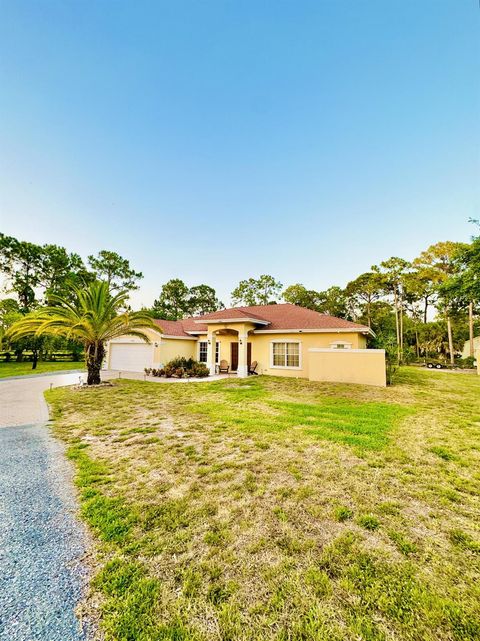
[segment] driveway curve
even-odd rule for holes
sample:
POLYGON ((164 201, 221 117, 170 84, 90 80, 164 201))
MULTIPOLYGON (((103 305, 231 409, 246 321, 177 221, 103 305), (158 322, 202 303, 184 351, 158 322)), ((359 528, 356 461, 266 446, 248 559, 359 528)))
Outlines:
POLYGON ((47 427, 48 410, 42 394, 51 387, 75 384, 79 379, 79 373, 0 380, 0 640, 11 641, 86 641, 87 634, 75 615, 75 609, 81 598, 87 577, 86 569, 81 559, 86 553, 87 536, 84 526, 76 518, 77 507, 72 482, 72 469, 64 455, 63 446, 51 436, 47 427))

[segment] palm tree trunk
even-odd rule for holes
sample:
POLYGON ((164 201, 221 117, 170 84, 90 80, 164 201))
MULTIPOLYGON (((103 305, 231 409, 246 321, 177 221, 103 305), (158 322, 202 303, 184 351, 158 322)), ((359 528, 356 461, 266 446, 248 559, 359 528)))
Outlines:
POLYGON ((470 353, 470 357, 474 357, 474 339, 473 316, 473 302, 469 302, 469 337, 470 353))
POLYGON ((454 364, 454 357, 453 344, 452 329, 450 315, 447 315, 447 325, 448 339, 450 358, 450 362, 453 367, 454 364))
POLYGON ((101 378, 100 373, 105 354, 105 351, 103 343, 93 343, 87 346, 86 353, 87 377, 87 385, 97 385, 101 383, 101 378))

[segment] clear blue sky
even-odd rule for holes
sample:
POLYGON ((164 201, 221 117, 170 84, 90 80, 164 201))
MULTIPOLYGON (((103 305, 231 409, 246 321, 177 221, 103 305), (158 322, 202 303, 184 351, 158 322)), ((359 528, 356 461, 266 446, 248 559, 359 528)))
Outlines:
POLYGON ((317 289, 345 282, 391 254, 411 259, 429 244, 444 239, 467 240, 474 230, 466 219, 480 216, 479 141, 480 13, 478 0, 364 0, 138 1, 0 0, 0 230, 29 241, 59 243, 84 255, 107 247, 125 256, 146 275, 135 302, 151 303, 164 281, 178 276, 191 285, 204 282, 213 285, 225 301, 240 279, 269 272, 287 285, 298 281, 317 289))

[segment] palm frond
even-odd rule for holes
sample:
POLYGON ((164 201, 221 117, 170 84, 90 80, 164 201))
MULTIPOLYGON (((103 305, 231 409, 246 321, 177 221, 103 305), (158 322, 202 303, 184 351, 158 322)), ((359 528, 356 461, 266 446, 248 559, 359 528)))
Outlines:
POLYGON ((144 330, 152 329, 160 331, 150 316, 144 312, 120 312, 128 298, 128 292, 120 292, 114 295, 110 294, 108 284, 102 281, 94 281, 84 288, 74 287, 75 297, 73 301, 57 294, 52 295, 50 299, 51 304, 26 316, 11 327, 8 333, 9 339, 16 339, 30 335, 39 336, 45 334, 74 338, 85 345, 102 343, 123 335, 133 335, 149 343, 149 338, 144 330))

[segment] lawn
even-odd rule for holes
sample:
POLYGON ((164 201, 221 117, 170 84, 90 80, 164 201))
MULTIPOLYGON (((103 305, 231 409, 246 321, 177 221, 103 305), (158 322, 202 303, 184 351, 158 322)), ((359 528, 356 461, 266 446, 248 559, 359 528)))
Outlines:
POLYGON ((480 377, 406 368, 399 373, 396 386, 387 389, 317 383, 269 377, 171 385, 121 380, 108 387, 93 389, 55 389, 46 395, 53 408, 53 432, 68 443, 68 455, 76 465, 82 515, 91 527, 95 542, 91 589, 82 610, 98 622, 106 641, 357 641, 438 641, 479 639, 480 565, 480 377))
POLYGON ((85 367, 84 361, 52 362, 45 362, 39 361, 35 370, 32 370, 32 362, 0 362, 0 378, 24 375, 32 375, 58 371, 84 369, 85 367))

